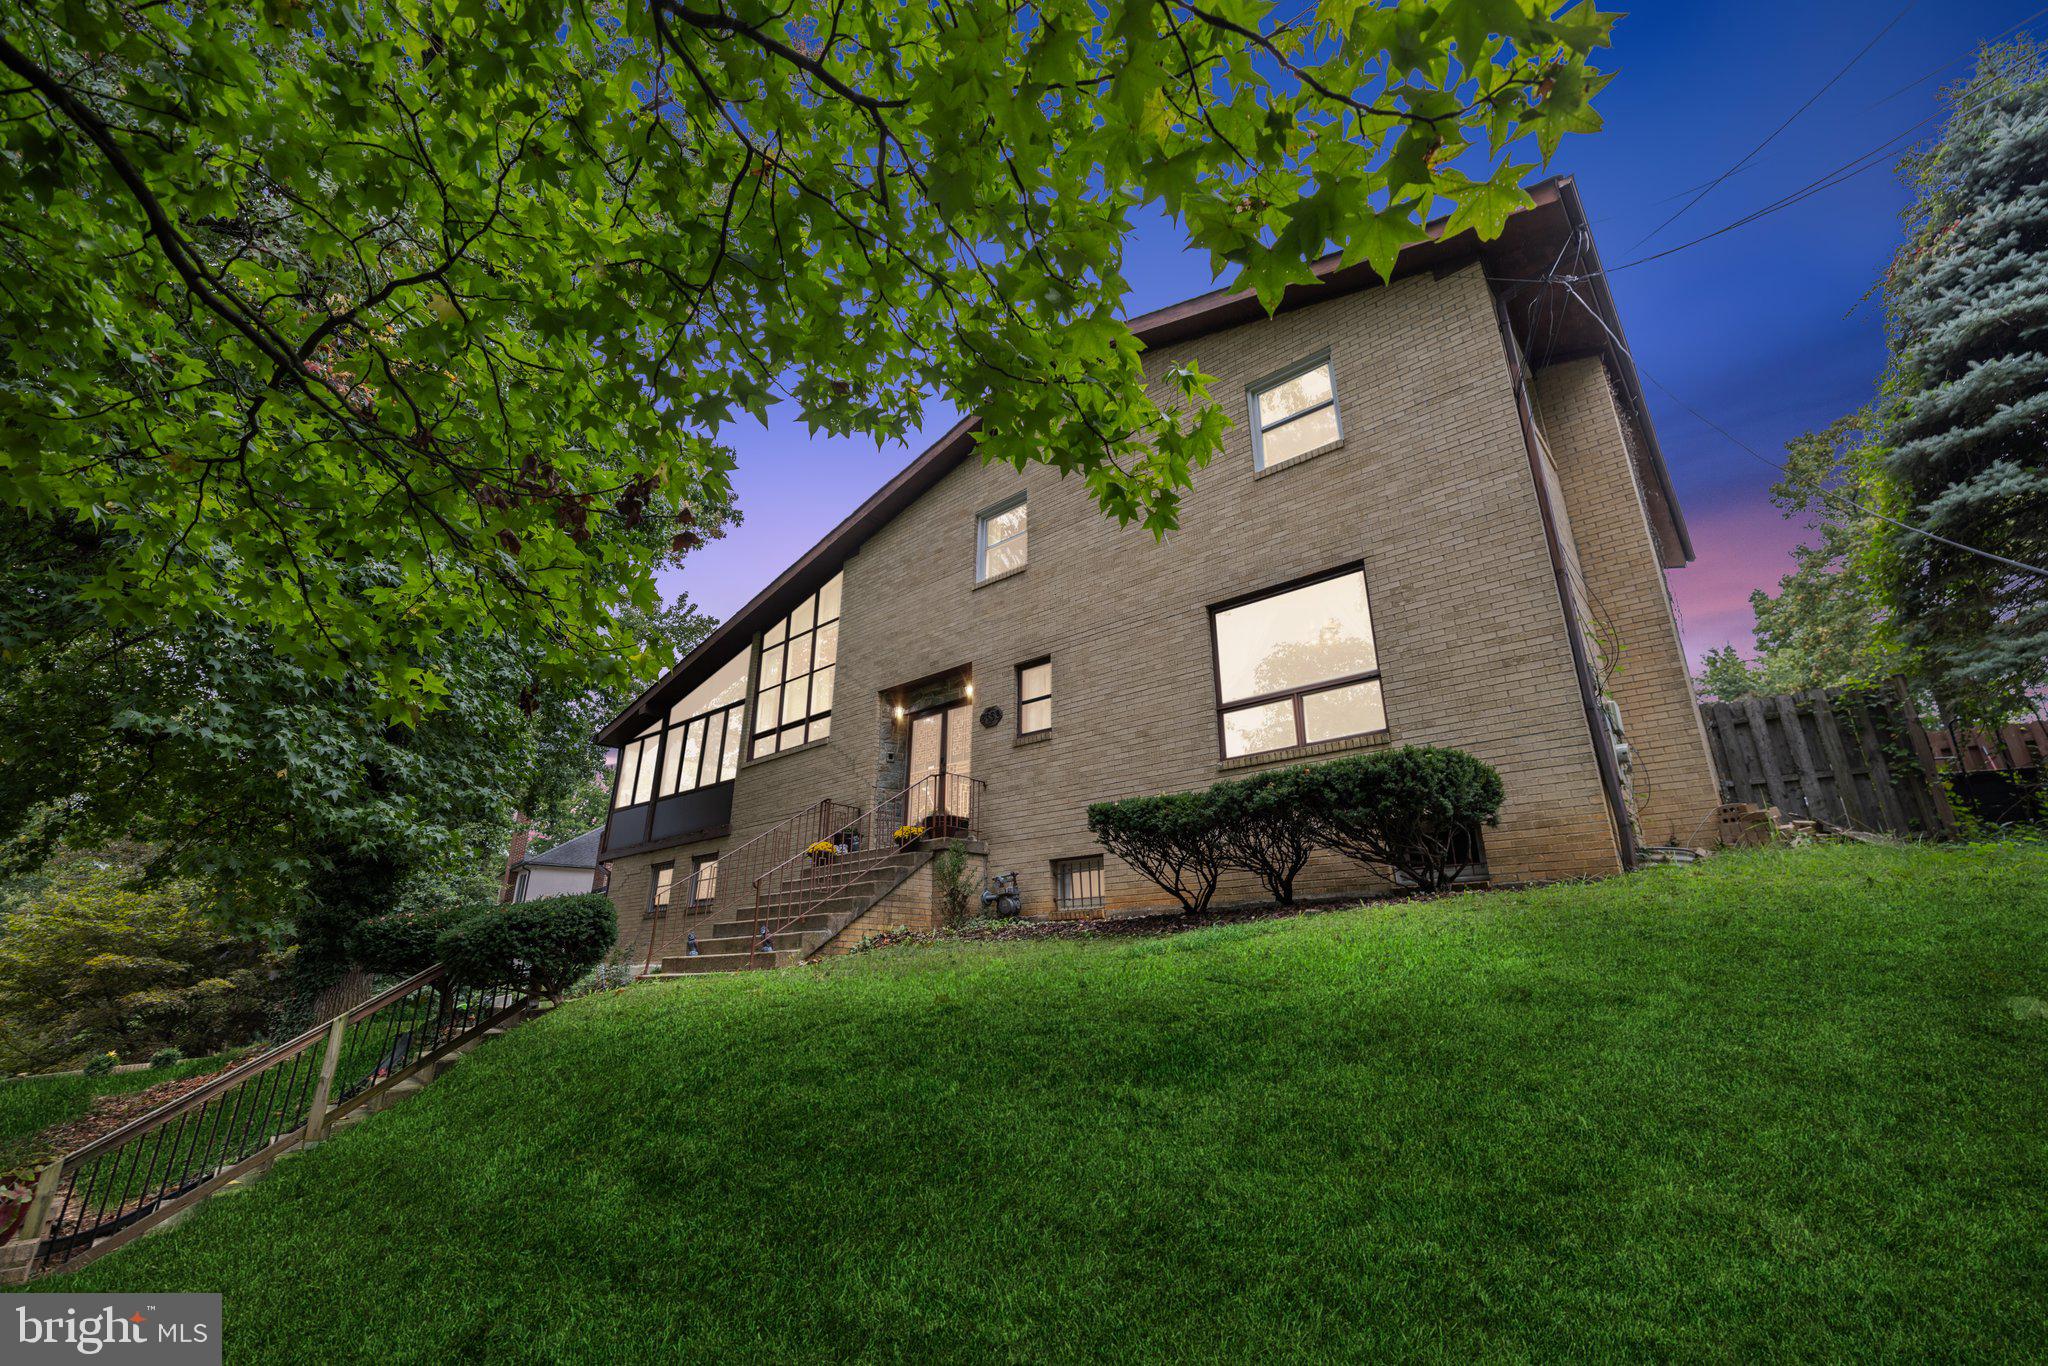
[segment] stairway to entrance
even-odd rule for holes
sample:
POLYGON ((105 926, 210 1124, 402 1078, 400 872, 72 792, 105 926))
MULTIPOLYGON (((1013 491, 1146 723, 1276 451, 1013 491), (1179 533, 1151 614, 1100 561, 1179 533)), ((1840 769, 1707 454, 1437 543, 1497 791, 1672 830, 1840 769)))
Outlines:
MULTIPOLYGON (((715 905, 696 933, 696 953, 664 952, 658 976, 781 968, 811 958, 903 884, 952 840, 978 844, 982 784, 965 774, 930 774, 864 811, 860 810, 736 888, 731 907, 715 905), (921 832, 915 838, 897 839, 905 831, 921 832)), ((775 844, 788 849, 791 840, 758 838, 749 845, 775 844)), ((812 822, 809 810, 791 821, 812 822)))

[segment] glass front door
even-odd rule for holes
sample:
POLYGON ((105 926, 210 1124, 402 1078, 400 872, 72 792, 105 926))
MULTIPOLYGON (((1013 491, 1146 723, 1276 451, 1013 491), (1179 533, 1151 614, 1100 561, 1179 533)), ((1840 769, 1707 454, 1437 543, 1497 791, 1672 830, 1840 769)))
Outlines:
POLYGON ((941 834, 948 826, 963 822, 968 813, 968 776, 971 751, 971 705, 963 702, 946 708, 923 712, 911 718, 906 824, 925 824, 930 833, 941 834))

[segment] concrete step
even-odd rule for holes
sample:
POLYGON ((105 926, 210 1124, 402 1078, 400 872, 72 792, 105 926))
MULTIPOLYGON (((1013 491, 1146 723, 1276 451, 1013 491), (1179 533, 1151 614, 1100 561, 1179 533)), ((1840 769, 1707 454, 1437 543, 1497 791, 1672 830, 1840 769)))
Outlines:
POLYGON ((661 969, 657 976, 669 977, 740 971, 768 970, 791 965, 802 960, 804 952, 801 948, 780 948, 773 954, 726 953, 663 957, 661 969))

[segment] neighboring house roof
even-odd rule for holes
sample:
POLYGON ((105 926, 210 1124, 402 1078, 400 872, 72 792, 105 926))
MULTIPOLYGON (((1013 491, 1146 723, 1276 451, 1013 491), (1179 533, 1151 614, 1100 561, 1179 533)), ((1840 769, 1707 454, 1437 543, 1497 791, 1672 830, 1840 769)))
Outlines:
MULTIPOLYGON (((1644 488, 1669 567, 1682 567, 1694 553, 1574 181, 1561 175, 1528 187, 1535 205, 1510 216, 1499 239, 1483 243, 1469 230, 1448 241, 1441 238, 1442 219, 1429 225, 1430 237, 1401 249, 1391 274, 1393 280, 1426 270, 1444 274, 1481 259, 1492 276, 1513 282, 1502 304, 1533 367, 1597 353, 1605 357, 1620 386, 1622 405, 1634 429, 1644 488), (1571 247, 1584 300, 1566 283, 1548 283, 1571 247)), ((616 716, 594 737, 599 745, 616 746, 643 729, 647 718, 675 703, 765 628, 828 580, 864 541, 971 455, 978 418, 964 417, 616 716)), ((1217 290, 1140 316, 1129 325, 1147 349, 1186 341, 1268 317, 1252 290, 1217 290)), ((1278 313, 1386 284, 1367 262, 1347 267, 1334 254, 1312 263, 1316 284, 1288 287, 1278 313)))
POLYGON ((571 839, 564 841, 538 853, 530 854, 515 867, 552 867, 578 869, 593 869, 597 866, 604 826, 600 825, 571 839))

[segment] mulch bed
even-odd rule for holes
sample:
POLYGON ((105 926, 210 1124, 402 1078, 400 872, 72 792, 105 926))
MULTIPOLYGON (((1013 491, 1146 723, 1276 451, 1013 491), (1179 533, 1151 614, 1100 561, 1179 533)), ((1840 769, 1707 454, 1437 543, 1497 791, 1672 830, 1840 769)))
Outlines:
POLYGON ((230 1063, 207 1074, 165 1081, 138 1091, 109 1095, 98 1098, 85 1116, 50 1127, 37 1136, 36 1144, 40 1152, 48 1156, 69 1152, 120 1128, 148 1111, 177 1099, 201 1087, 235 1063, 230 1063))
MULTIPOLYGON (((1281 906, 1270 903, 1209 908, 1196 915, 1180 910, 1145 915, 1070 921, 1015 919, 999 921, 972 921, 958 928, 933 932, 893 930, 865 936, 856 951, 907 944, 1166 936, 1211 927, 1300 917, 1358 907, 1360 898, 1351 897, 1281 906)), ((1469 895, 1475 888, 1438 894, 1448 896, 1469 895)))

